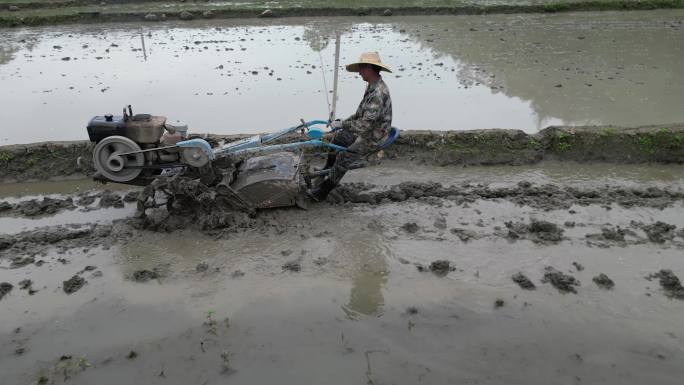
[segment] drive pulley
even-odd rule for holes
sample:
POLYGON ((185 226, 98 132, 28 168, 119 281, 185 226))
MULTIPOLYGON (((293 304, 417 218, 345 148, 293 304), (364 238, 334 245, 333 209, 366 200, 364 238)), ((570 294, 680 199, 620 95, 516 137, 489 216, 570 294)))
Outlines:
POLYGON ((204 151, 204 150, 198 147, 184 147, 181 151, 181 156, 182 162, 191 166, 199 168, 204 166, 209 163, 210 160, 208 156, 204 151))
POLYGON ((129 138, 121 136, 109 136, 98 143, 95 147, 93 153, 93 157, 94 165, 98 172, 108 179, 115 182, 127 182, 132 180, 139 176, 142 171, 145 159, 138 144, 129 138))

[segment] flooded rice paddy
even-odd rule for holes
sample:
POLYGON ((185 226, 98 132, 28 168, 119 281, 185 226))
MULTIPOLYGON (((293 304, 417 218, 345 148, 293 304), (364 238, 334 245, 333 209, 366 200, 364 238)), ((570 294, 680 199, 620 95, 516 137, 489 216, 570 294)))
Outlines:
MULTIPOLYGON (((335 32, 341 34, 341 63, 353 62, 362 51, 377 50, 395 73, 383 75, 392 92, 395 125, 405 129, 459 130, 483 128, 514 128, 532 132, 552 124, 594 125, 607 124, 630 126, 684 121, 681 101, 684 97, 684 51, 683 11, 615 12, 545 15, 516 15, 367 18, 331 18, 272 20, 218 20, 145 24, 85 25, 0 30, 0 122, 0 144, 26 143, 47 140, 86 140, 85 125, 92 116, 119 112, 125 104, 132 104, 135 112, 163 115, 188 123, 192 132, 249 133, 270 131, 297 123, 301 119, 327 118, 332 80, 335 32)), ((353 112, 365 86, 356 74, 340 72, 338 116, 345 117, 353 112)))

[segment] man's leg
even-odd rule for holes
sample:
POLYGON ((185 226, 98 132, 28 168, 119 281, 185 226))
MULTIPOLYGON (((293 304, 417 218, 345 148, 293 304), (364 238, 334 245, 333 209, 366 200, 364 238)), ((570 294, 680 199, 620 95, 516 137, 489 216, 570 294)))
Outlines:
POLYGON ((338 152, 329 173, 325 179, 314 189, 313 194, 314 198, 318 200, 322 200, 326 198, 329 192, 335 188, 339 183, 348 170, 356 166, 359 162, 363 162, 364 155, 367 150, 366 142, 358 138, 347 148, 351 151, 343 152, 338 152))
MULTIPOLYGON (((352 145, 356 139, 357 136, 346 130, 342 129, 335 132, 333 139, 331 143, 339 146, 348 147, 352 145)), ((338 153, 334 150, 330 150, 328 154, 327 160, 323 170, 331 168, 334 164, 338 153)))

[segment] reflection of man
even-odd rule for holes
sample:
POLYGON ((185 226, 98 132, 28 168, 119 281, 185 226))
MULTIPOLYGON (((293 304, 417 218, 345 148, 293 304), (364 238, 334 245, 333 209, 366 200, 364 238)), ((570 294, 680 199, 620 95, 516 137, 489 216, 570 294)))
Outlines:
POLYGON ((332 143, 349 148, 349 152, 330 153, 324 169, 330 169, 330 173, 312 192, 313 197, 318 200, 325 199, 329 192, 338 185, 343 176, 355 163, 363 161, 363 157, 377 150, 383 139, 390 132, 392 116, 392 105, 389 91, 380 74, 381 71, 392 72, 389 68, 382 63, 377 52, 365 52, 357 62, 347 65, 346 69, 350 72, 358 72, 363 80, 368 83, 362 100, 356 112, 344 121, 337 120, 331 123, 331 126, 336 132, 332 143))

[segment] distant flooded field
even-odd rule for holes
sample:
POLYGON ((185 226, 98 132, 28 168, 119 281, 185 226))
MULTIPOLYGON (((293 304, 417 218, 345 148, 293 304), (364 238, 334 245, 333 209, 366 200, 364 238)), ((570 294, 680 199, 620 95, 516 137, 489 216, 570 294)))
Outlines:
MULTIPOLYGON (((48 140, 75 140, 87 138, 85 127, 91 116, 120 112, 125 104, 132 104, 135 112, 162 115, 187 122, 193 132, 248 133, 271 131, 305 119, 326 118, 333 80, 334 33, 341 32, 341 65, 356 59, 362 51, 377 50, 395 72, 383 75, 392 92, 395 125, 405 129, 438 129, 516 128, 531 132, 552 124, 597 124, 636 125, 684 121, 684 81, 683 11, 615 12, 547 15, 436 16, 377 18, 331 18, 271 20, 210 20, 153 24, 82 25, 0 30, 0 91, 1 115, 0 145, 48 140)), ((353 112, 365 88, 358 75, 340 71, 338 117, 345 117, 353 112)))

